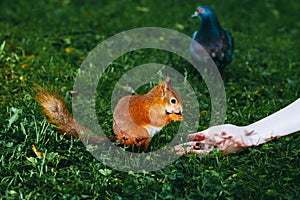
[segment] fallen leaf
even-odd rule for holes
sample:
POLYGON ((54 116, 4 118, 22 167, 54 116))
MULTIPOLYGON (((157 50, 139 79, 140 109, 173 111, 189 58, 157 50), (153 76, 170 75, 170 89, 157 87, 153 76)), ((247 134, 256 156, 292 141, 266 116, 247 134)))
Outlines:
MULTIPOLYGON (((32 149, 38 158, 43 158, 45 157, 45 153, 41 152, 38 150, 37 149, 33 143, 32 145, 32 149)), ((57 154, 59 153, 55 153, 51 152, 52 153, 47 153, 47 154, 46 158, 51 160, 55 157, 59 158, 63 158, 65 157, 57 154)))
POLYGON ((34 59, 35 57, 35 55, 28 55, 27 58, 30 59, 34 59))
POLYGON ((32 149, 36 155, 37 157, 42 158, 44 157, 44 153, 37 150, 34 144, 32 144, 32 149))
POLYGON ((74 50, 74 48, 68 47, 65 49, 66 54, 67 53, 68 54, 74 50))
POLYGON ((181 30, 185 29, 184 28, 184 26, 182 24, 178 23, 177 24, 176 22, 175 27, 181 30))
POLYGON ((26 64, 22 64, 21 68, 24 69, 28 67, 29 65, 25 63, 26 64))

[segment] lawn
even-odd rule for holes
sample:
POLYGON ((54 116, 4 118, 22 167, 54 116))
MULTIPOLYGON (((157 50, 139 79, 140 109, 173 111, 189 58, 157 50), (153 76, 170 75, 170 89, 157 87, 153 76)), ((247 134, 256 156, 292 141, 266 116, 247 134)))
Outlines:
MULTIPOLYGON (((191 16, 199 4, 208 5, 213 8, 219 17, 221 24, 231 32, 235 40, 234 61, 224 70, 223 77, 227 101, 227 115, 226 122, 238 125, 246 125, 268 116, 299 98, 300 72, 300 39, 299 2, 290 0, 282 1, 235 0, 219 1, 181 1, 177 0, 155 1, 137 0, 102 1, 83 0, 23 1, 1 0, 0 5, 0 163, 0 199, 238 199, 297 199, 300 195, 300 133, 295 133, 286 137, 274 140, 261 146, 251 148, 225 157, 217 152, 205 157, 190 155, 182 157, 166 167, 150 172, 138 173, 118 171, 103 164, 93 157, 80 140, 64 138, 58 134, 54 126, 47 123, 35 98, 34 85, 38 84, 62 96, 71 110, 71 93, 78 70, 90 51, 104 40, 122 31, 142 27, 162 27, 178 31, 189 36, 198 28, 201 22, 191 16), (47 153, 43 158, 37 157, 31 148, 33 143, 38 150, 47 153)), ((110 102, 110 97, 116 82, 124 73, 138 65, 149 63, 159 63, 170 66, 184 75, 195 91, 199 104, 200 116, 198 130, 208 129, 210 118, 210 99, 206 86, 190 64, 178 56, 161 50, 145 49, 124 54, 112 63, 100 81, 97 90, 97 116, 103 129, 108 135, 112 133, 112 112, 110 102)), ((178 128, 178 123, 172 123, 154 137, 150 145, 151 150, 157 149, 170 140, 178 128)), ((151 89, 149 85, 139 89, 138 93, 143 93, 151 89)))

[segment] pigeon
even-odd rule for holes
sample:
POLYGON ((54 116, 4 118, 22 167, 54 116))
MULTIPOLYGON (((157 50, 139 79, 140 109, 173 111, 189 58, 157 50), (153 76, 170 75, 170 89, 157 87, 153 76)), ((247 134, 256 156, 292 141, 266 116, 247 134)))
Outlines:
POLYGON ((192 57, 195 62, 199 61, 203 61, 203 48, 206 50, 217 66, 219 70, 223 70, 227 65, 231 63, 233 59, 234 45, 234 41, 232 36, 230 32, 222 28, 217 18, 217 17, 212 9, 206 6, 199 6, 196 10, 192 17, 198 17, 201 19, 202 23, 198 31, 194 32, 192 39, 191 45, 190 46, 190 50, 192 57))

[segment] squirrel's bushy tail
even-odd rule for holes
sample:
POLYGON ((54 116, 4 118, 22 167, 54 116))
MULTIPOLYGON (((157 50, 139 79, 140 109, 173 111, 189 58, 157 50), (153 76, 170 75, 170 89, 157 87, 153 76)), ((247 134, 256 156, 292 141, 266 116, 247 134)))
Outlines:
POLYGON ((63 100, 56 95, 48 93, 46 90, 39 86, 36 86, 36 99, 43 108, 42 112, 47 116, 47 121, 52 124, 56 125, 59 132, 64 135, 70 137, 78 138, 83 139, 88 139, 92 143, 100 143, 104 141, 104 138, 100 136, 91 136, 91 131, 85 127, 77 123, 68 110, 63 100), (82 132, 86 133, 88 134, 82 134, 82 132))
POLYGON ((39 86, 36 86, 36 93, 37 91, 36 99, 38 102, 43 108, 42 112, 47 116, 47 121, 52 124, 56 125, 58 130, 60 133, 70 137, 79 138, 80 136, 80 131, 89 131, 85 128, 76 123, 75 119, 72 116, 68 110, 63 100, 61 99, 56 95, 48 93, 46 90, 39 86))
POLYGON ((47 116, 47 121, 52 124, 56 125, 59 132, 65 136, 89 140, 89 143, 93 143, 96 144, 101 143, 106 139, 98 135, 92 135, 92 132, 87 128, 77 123, 68 110, 63 100, 56 95, 48 92, 43 88, 39 86, 36 86, 36 100, 43 108, 42 112, 47 116))
POLYGON ((36 93, 37 91, 36 99, 43 108, 42 112, 47 116, 47 122, 56 125, 59 132, 64 135, 70 137, 78 138, 83 139, 88 139, 90 143, 100 143, 104 141, 104 138, 100 136, 91 136, 92 132, 87 128, 77 123, 68 110, 63 100, 56 95, 48 93, 46 90, 39 86, 36 86, 36 93))

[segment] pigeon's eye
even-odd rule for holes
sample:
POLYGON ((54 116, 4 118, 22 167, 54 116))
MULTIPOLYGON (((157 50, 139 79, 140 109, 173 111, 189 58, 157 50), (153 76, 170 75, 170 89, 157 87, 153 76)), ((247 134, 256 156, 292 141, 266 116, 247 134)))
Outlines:
POLYGON ((204 13, 205 10, 202 8, 200 8, 199 11, 199 13, 204 13))
POLYGON ((177 100, 175 98, 171 98, 170 101, 171 104, 176 104, 177 100))

